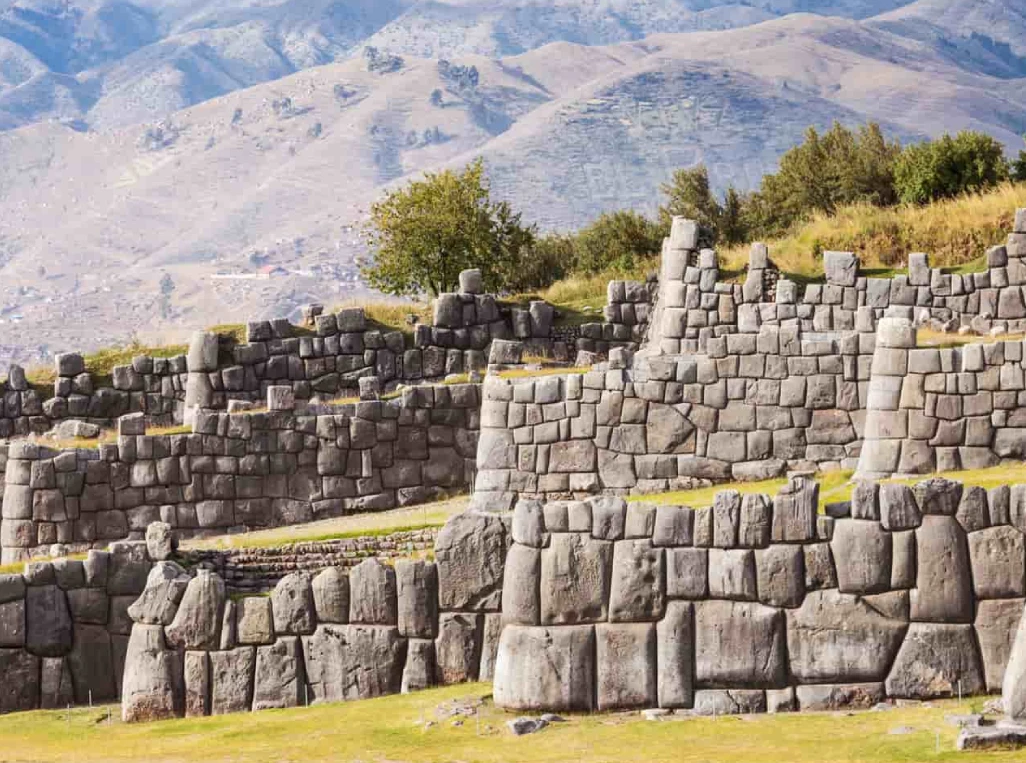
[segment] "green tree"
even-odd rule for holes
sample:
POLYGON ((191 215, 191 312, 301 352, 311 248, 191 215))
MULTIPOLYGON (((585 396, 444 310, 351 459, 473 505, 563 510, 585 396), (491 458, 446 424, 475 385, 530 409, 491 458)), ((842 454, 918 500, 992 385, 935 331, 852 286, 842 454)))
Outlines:
POLYGON ((730 246, 745 243, 749 235, 750 215, 750 209, 749 196, 741 193, 731 186, 726 191, 717 224, 716 231, 717 241, 730 246))
POLYGON ((664 229, 669 231, 673 216, 681 216, 694 220, 707 229, 712 231, 716 229, 722 209, 712 192, 707 168, 703 163, 691 168, 675 170, 670 183, 662 184, 661 189, 667 201, 659 208, 659 220, 664 229))
POLYGON ((637 260, 651 256, 659 252, 662 240, 666 232, 662 226, 634 211, 622 210, 602 214, 592 223, 577 233, 573 240, 574 258, 574 270, 591 273, 599 272, 608 268, 626 270, 634 266, 637 260))
POLYGON ((979 132, 963 131, 954 136, 945 133, 941 138, 908 146, 898 157, 895 167, 895 186, 901 202, 921 204, 940 199, 951 198, 966 193, 983 191, 1009 178, 1010 168, 1001 143, 990 136, 979 132))
POLYGON ((486 289, 500 292, 505 286, 504 280, 515 271, 520 257, 535 239, 535 228, 522 224, 521 217, 504 202, 492 202, 482 160, 477 159, 459 173, 448 170, 438 173, 430 173, 400 189, 391 192, 372 206, 367 232, 374 253, 373 260, 361 263, 361 273, 370 284, 381 291, 395 295, 437 294, 457 288, 459 272, 469 268, 481 269, 486 289))
POLYGON ((506 284, 509 291, 516 293, 524 293, 547 287, 553 283, 570 275, 575 259, 575 236, 557 233, 551 233, 537 238, 522 253, 515 271, 507 275, 506 284))
MULTIPOLYGON (((1016 182, 1026 182, 1026 150, 1020 149, 1015 160, 1012 161, 1010 168, 1010 178, 1016 182)), ((1026 142, 1026 136, 1024 136, 1024 142, 1026 142)))

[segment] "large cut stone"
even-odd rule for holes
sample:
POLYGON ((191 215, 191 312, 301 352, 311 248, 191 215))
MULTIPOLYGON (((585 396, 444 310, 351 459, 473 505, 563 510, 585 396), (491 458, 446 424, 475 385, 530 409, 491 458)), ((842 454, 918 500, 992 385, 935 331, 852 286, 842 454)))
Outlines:
POLYGON ((26 646, 29 651, 39 656, 50 657, 64 656, 71 649, 73 636, 72 621, 65 594, 61 589, 54 585, 46 586, 29 586, 26 593, 26 646))
POLYGON ((600 624, 596 626, 597 709, 604 710, 654 706, 656 700, 656 628, 654 623, 634 624, 600 624))
POLYGON ((970 564, 965 532, 954 516, 924 515, 922 524, 916 531, 917 583, 910 596, 912 621, 947 623, 971 623, 973 618, 973 595, 970 564))
POLYGON ((496 705, 513 710, 548 711, 588 711, 594 709, 596 669, 595 662, 595 626, 538 627, 509 625, 503 629, 499 645, 493 690, 496 705))
POLYGON ((17 647, 24 647, 26 638, 25 619, 25 603, 23 599, 0 604, 0 648, 17 647))
POLYGON ((434 563, 417 560, 400 560, 395 563, 398 615, 397 620, 400 633, 403 637, 429 639, 435 636, 437 625, 437 572, 434 563))
POLYGON ((40 708, 45 709, 62 709, 75 702, 73 683, 71 672, 66 659, 62 658, 42 658, 40 685, 40 708))
POLYGON ((476 680, 479 670, 483 632, 483 615, 471 613, 442 613, 439 618, 438 633, 435 643, 435 649, 438 677, 444 684, 453 684, 476 680))
POLYGON ((985 687, 983 671, 972 626, 926 623, 912 623, 886 680, 887 694, 892 697, 926 699, 959 695, 966 696, 981 693, 985 687))
POLYGON ((502 577, 507 545, 506 529, 500 517, 476 512, 466 512, 450 519, 436 538, 435 550, 439 587, 439 607, 445 610, 474 610, 497 611, 501 604, 502 577))
POLYGON ((972 564, 972 578, 977 597, 991 599, 1026 596, 1026 545, 1023 533, 1016 529, 1005 525, 972 532, 968 535, 969 551, 972 564))
POLYGON ((999 600, 983 600, 978 603, 975 627, 983 661, 987 692, 997 693, 1001 691, 1003 678, 1009 661, 1017 628, 1024 611, 1024 599, 1003 599, 999 600))
POLYGON ((157 625, 169 625, 172 621, 190 580, 187 572, 176 563, 165 561, 156 564, 148 575, 145 589, 139 598, 128 609, 128 615, 134 622, 157 625))
POLYGON ((850 252, 842 252, 828 251, 823 253, 823 262, 827 283, 850 287, 855 286, 859 267, 859 261, 855 254, 850 252))
POLYGON ((783 611, 756 603, 713 600, 695 604, 696 679, 699 686, 733 688, 773 688, 781 686, 786 682, 785 625, 783 611))
POLYGON ((373 625, 396 625, 398 621, 397 596, 397 588, 395 570, 375 557, 365 560, 350 570, 349 580, 350 586, 350 607, 349 622, 373 625))
POLYGON ((1007 716, 1018 721, 1026 721, 1026 611, 1021 617, 1017 628, 1006 670, 1003 677, 1002 694, 1003 708, 1007 716))
POLYGON ((694 698, 694 621, 693 606, 690 602, 674 601, 668 603, 665 616, 657 625, 657 642, 658 704, 664 708, 690 708, 694 698))
POLYGON ((841 592, 863 594, 880 592, 890 589, 892 561, 892 535, 883 530, 879 522, 872 520, 840 519, 835 521, 831 549, 836 566, 838 585, 841 592))
POLYGON ((76 700, 80 704, 110 701, 116 699, 117 693, 110 635, 104 626, 83 624, 75 624, 73 647, 68 656, 68 663, 72 674, 76 700))
POLYGON ((252 705, 255 668, 255 647, 245 646, 230 650, 210 652, 211 698, 211 714, 216 715, 249 711, 252 705))
POLYGON ((40 658, 21 649, 0 649, 0 674, 4 679, 0 684, 0 713, 5 713, 37 709, 40 705, 40 658))
POLYGON ((210 714, 210 666, 209 653, 204 651, 187 651, 184 655, 184 665, 183 669, 184 683, 184 712, 186 717, 203 717, 210 714))
POLYGON ((779 544, 755 551, 757 586, 759 600, 766 604, 782 607, 796 607, 801 604, 805 589, 804 557, 801 545, 779 544))
POLYGON ((507 554, 502 601, 502 615, 507 622, 525 625, 538 625, 540 616, 540 593, 539 589, 541 550, 517 544, 512 546, 507 554))
POLYGON ((610 622, 631 622, 657 620, 662 616, 665 597, 664 552, 662 548, 654 548, 650 540, 626 540, 615 542, 614 547, 609 612, 610 622))
POLYGON ((318 623, 336 623, 343 624, 348 622, 350 593, 348 576, 343 569, 336 567, 330 567, 323 570, 314 577, 311 583, 316 614, 318 623))
POLYGON ((122 719, 127 722, 148 721, 172 718, 181 715, 184 695, 182 670, 177 653, 166 646, 163 626, 136 624, 132 629, 126 654, 122 685, 122 719))
POLYGON ((553 535, 549 547, 541 551, 541 624, 572 624, 606 620, 610 585, 613 543, 595 540, 588 536, 574 533, 553 535))
POLYGON ((650 404, 647 419, 646 435, 647 453, 653 454, 677 453, 696 427, 679 411, 673 406, 650 404))
POLYGON ((803 711, 820 712, 837 711, 847 709, 870 709, 885 700, 885 689, 883 683, 863 683, 859 684, 836 684, 801 686, 795 687, 799 706, 803 711))
POLYGON ((237 609, 236 631, 239 645, 251 645, 268 644, 272 642, 274 637, 273 616, 270 598, 262 596, 247 596, 236 601, 237 609))
POLYGON ((435 645, 433 640, 417 639, 408 639, 406 660, 403 672, 401 688, 403 694, 428 688, 437 684, 436 671, 435 645))
POLYGON ((289 634, 300 635, 312 633, 317 623, 313 593, 309 576, 303 573, 290 573, 282 578, 277 584, 271 594, 271 600, 275 632, 279 634, 289 634))
POLYGON ((256 658, 252 710, 293 707, 303 704, 305 691, 305 679, 299 637, 278 637, 273 645, 257 647, 256 658))
POLYGON ((406 642, 395 627, 360 625, 327 625, 319 625, 314 634, 302 638, 305 666, 312 703, 368 698, 400 692, 406 649, 406 642))
POLYGON ((830 589, 807 593, 801 608, 787 612, 787 639, 791 673, 800 683, 855 683, 883 680, 906 631, 907 623, 885 617, 858 597, 830 589))
POLYGON ((171 625, 167 627, 166 634, 169 644, 174 647, 189 649, 216 650, 220 647, 220 632, 226 599, 225 583, 219 576, 206 569, 198 569, 196 576, 189 583, 171 625))

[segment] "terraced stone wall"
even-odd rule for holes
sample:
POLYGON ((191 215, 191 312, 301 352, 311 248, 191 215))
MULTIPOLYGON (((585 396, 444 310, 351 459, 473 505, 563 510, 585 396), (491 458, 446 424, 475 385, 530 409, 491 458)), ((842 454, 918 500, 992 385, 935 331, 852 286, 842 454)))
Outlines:
POLYGON ((513 544, 506 557, 502 606, 504 626, 496 659, 494 696, 497 704, 516 710, 604 710, 659 707, 713 714, 871 706, 887 698, 925 699, 999 691, 1026 597, 1026 485, 985 490, 935 478, 915 485, 859 483, 851 502, 829 507, 826 516, 817 514, 818 486, 798 477, 775 497, 722 491, 707 509, 623 502, 615 497, 595 497, 582 502, 518 502, 512 521, 513 544))
POLYGON ((143 416, 122 417, 118 442, 91 449, 56 451, 26 441, 14 441, 8 449, 0 538, 4 563, 43 554, 77 552, 118 539, 140 539, 150 522, 164 520, 182 537, 299 523, 355 512, 381 510, 425 501, 471 484, 477 444, 480 400, 476 384, 408 387, 398 399, 344 404, 305 411, 281 410, 232 413, 200 410, 196 415, 192 434, 146 435, 143 416))

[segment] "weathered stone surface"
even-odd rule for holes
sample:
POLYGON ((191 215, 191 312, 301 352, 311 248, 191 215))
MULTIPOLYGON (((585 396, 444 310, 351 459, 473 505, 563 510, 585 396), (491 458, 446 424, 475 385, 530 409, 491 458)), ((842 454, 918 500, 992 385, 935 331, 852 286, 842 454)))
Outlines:
POLYGON ((800 686, 795 689, 799 706, 804 711, 817 712, 834 711, 846 709, 870 709, 885 700, 885 689, 883 683, 858 683, 856 684, 844 684, 800 686))
POLYGON ((801 683, 857 683, 884 680, 889 665, 901 644, 907 627, 905 623, 885 617, 858 597, 833 590, 808 592, 801 607, 787 613, 787 639, 791 674, 801 683))
POLYGON ((348 622, 350 602, 350 596, 349 577, 343 569, 336 567, 329 567, 318 573, 311 581, 311 585, 317 622, 343 624, 348 622))
POLYGON ((151 560, 157 562, 164 561, 172 557, 177 547, 177 540, 170 525, 164 522, 152 522, 146 528, 146 540, 147 550, 151 560))
POLYGON ((927 623, 912 623, 886 680, 888 696, 924 699, 961 695, 979 694, 985 687, 982 666, 971 626, 927 623))
POLYGON ((1026 746, 1026 725, 1010 724, 1003 724, 995 726, 968 726, 961 729, 956 741, 956 749, 960 751, 1009 750, 1015 750, 1026 746))
POLYGON ((476 680, 478 675, 483 635, 483 620, 481 614, 455 613, 443 613, 439 616, 438 633, 435 643, 435 649, 438 677, 443 683, 450 684, 476 680))
POLYGON ((437 682, 436 673, 435 644, 433 640, 412 638, 408 640, 406 659, 401 684, 401 693, 407 693, 433 687, 437 682))
POLYGON ((517 503, 514 509, 512 524, 512 539, 514 543, 540 548, 545 542, 545 529, 542 505, 540 501, 521 498, 517 503))
POLYGON ((999 526, 970 533, 968 537, 969 553, 972 565, 972 578, 976 596, 980 598, 991 599, 1026 596, 1026 545, 1023 534, 1017 529, 1007 526, 999 526))
POLYGON ((103 702, 115 699, 117 695, 113 662, 111 638, 105 627, 98 625, 76 624, 74 628, 73 646, 68 655, 68 664, 72 674, 76 700, 80 704, 85 704, 90 701, 103 702))
POLYGON ((560 534, 552 537, 550 546, 541 552, 541 621, 543 625, 597 622, 606 619, 609 594, 613 553, 613 544, 580 534, 560 534))
POLYGON ((916 530, 917 585, 911 592, 911 616, 913 621, 947 623, 971 623, 973 616, 973 596, 968 547, 964 531, 953 516, 926 515, 920 528, 916 530))
POLYGON ((539 589, 541 550, 516 544, 507 552, 502 600, 502 614, 507 622, 525 625, 538 625, 540 620, 540 593, 539 589))
POLYGON ((888 590, 890 586, 891 572, 892 542, 891 534, 883 530, 880 523, 872 520, 840 519, 835 522, 833 536, 829 546, 836 564, 838 587, 842 592, 864 594, 888 590))
POLYGON ((43 709, 62 709, 75 702, 73 682, 70 668, 65 658, 42 658, 41 663, 40 690, 39 706, 43 709))
POLYGON ((796 607, 801 604, 805 592, 804 559, 802 547, 798 545, 776 545, 763 549, 755 550, 755 557, 758 598, 762 603, 780 607, 796 607))
POLYGON ((306 635, 313 632, 317 622, 313 593, 309 576, 303 573, 290 573, 282 578, 277 584, 271 594, 271 600, 275 633, 280 634, 306 635))
POLYGON ((189 582, 173 620, 166 630, 169 645, 179 648, 190 649, 217 650, 220 645, 220 631, 226 599, 225 585, 220 577, 209 570, 199 569, 195 577, 189 582))
POLYGON ((365 560, 350 570, 349 578, 350 590, 350 607, 349 622, 373 625, 396 625, 398 620, 396 575, 394 569, 375 558, 365 560))
POLYGON ((1015 720, 1021 721, 1026 720, 1026 613, 1024 613, 1019 622, 1012 645, 1009 660, 1003 677, 1002 692, 1002 701, 1004 710, 1007 716, 1015 720))
POLYGON ((609 618, 611 622, 634 622, 660 619, 663 613, 665 594, 664 553, 662 549, 653 547, 650 540, 625 540, 614 543, 612 574, 609 604, 609 618))
POLYGON ((40 658, 21 649, 0 649, 0 674, 4 679, 0 684, 0 712, 5 713, 39 708, 40 698, 40 658))
POLYGON ((694 515, 692 509, 688 507, 667 505, 657 505, 652 536, 654 546, 690 546, 693 541, 693 525, 694 515))
POLYGON ((202 651, 187 651, 184 655, 183 673, 184 679, 184 712, 186 717, 202 717, 210 714, 211 708, 211 682, 209 653, 202 651))
POLYGON ((617 708, 650 707, 656 703, 656 624, 634 623, 630 624, 600 624, 595 627, 597 676, 596 681, 597 709, 602 710, 617 708))
POLYGON ((231 650, 210 652, 211 698, 211 714, 215 715, 249 711, 252 705, 255 668, 255 656, 256 648, 251 646, 242 646, 231 650))
POLYGON ((311 703, 368 698, 400 692, 407 642, 400 637, 397 628, 384 626, 326 624, 318 626, 314 634, 302 637, 303 650, 311 703))
POLYGON ((743 549, 713 549, 708 551, 708 574, 709 594, 715 598, 751 601, 757 600, 757 580, 753 550, 743 549))
POLYGON ((771 537, 773 542, 797 542, 815 539, 819 489, 815 481, 798 477, 792 479, 788 486, 782 489, 774 501, 773 522, 771 537))
POLYGON ((284 636, 278 638, 273 645, 257 647, 256 652, 255 674, 252 705, 253 710, 294 707, 303 704, 305 691, 305 676, 299 638, 294 636, 284 636))
POLYGON ((592 527, 592 537, 601 540, 614 541, 622 539, 625 533, 626 513, 626 503, 623 499, 611 496, 602 496, 588 499, 587 504, 591 507, 592 527))
POLYGON ((0 605, 0 648, 17 647, 24 647, 26 638, 25 613, 25 600, 15 600, 0 605))
POLYGON ((503 629, 497 659, 494 684, 494 699, 498 706, 514 710, 579 711, 593 710, 595 705, 595 627, 590 625, 547 627, 508 625, 503 629))
POLYGON ((238 642, 242 645, 270 644, 274 638, 273 616, 271 601, 268 597, 260 596, 248 596, 240 599, 236 602, 237 606, 236 631, 238 642))
POLYGON ((1002 683, 1018 625, 1022 617, 1026 600, 1020 599, 984 600, 978 603, 975 627, 982 657, 987 691, 993 693, 999 693, 1002 687, 1002 683))
POLYGON ((786 679, 785 625, 783 612, 760 604, 714 600, 695 603, 695 628, 696 678, 698 685, 704 687, 773 688, 782 686, 786 679))
POLYGON ((31 586, 27 589, 25 602, 26 630, 26 648, 36 656, 55 657, 66 655, 71 648, 73 636, 71 616, 68 607, 65 593, 54 584, 44 586, 31 586))
POLYGON ((896 483, 882 483, 879 489, 879 498, 880 518, 882 526, 889 531, 896 531, 913 529, 919 526, 921 522, 921 515, 912 490, 909 486, 896 483))
POLYGON ((140 597, 128 609, 128 614, 134 622, 155 625, 169 625, 173 619, 190 580, 187 572, 180 566, 173 562, 162 561, 154 565, 147 578, 146 587, 140 597))
POLYGON ((712 689, 704 689, 695 693, 693 713, 700 716, 744 715, 762 713, 766 712, 766 692, 761 690, 734 689, 730 690, 712 689))
POLYGON ((666 550, 666 593, 668 598, 698 599, 705 598, 708 592, 708 550, 699 548, 672 548, 666 550))
POLYGON ((507 544, 506 530, 499 516, 470 512, 466 512, 450 519, 436 538, 435 551, 439 585, 439 606, 446 610, 472 610, 493 611, 498 609, 501 603, 502 578, 507 544))
POLYGON ((437 572, 434 564, 426 561, 398 560, 394 567, 396 579, 398 614, 397 621, 400 634, 405 637, 428 639, 435 637, 437 622, 437 572))
POLYGON ((690 708, 694 700, 694 618, 693 605, 689 602, 674 601, 668 603, 665 615, 657 625, 657 645, 658 705, 663 708, 690 708))
POLYGON ((135 624, 129 640, 122 683, 122 719, 127 722, 140 722, 173 718, 181 713, 184 693, 182 671, 175 652, 166 646, 163 626, 155 625, 135 624))
POLYGON ((859 265, 858 259, 852 252, 837 252, 829 251, 823 253, 823 262, 827 283, 850 287, 855 286, 859 265))

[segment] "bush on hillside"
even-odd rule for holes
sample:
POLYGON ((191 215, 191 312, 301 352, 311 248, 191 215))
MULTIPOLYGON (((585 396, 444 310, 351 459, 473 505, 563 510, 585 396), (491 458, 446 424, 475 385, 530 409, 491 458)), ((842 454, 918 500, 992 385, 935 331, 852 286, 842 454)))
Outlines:
POLYGON ((895 189, 902 202, 918 204, 954 197, 965 193, 985 191, 1008 179, 1010 172, 1002 144, 990 136, 978 132, 964 131, 953 137, 947 134, 938 139, 908 146, 895 161, 895 189))
POLYGON ((631 270, 639 260, 646 259, 659 252, 662 240, 668 232, 665 227, 634 211, 621 210, 604 213, 573 237, 573 271, 583 273, 596 273, 605 270, 631 270))

